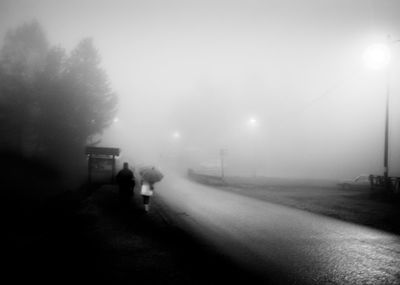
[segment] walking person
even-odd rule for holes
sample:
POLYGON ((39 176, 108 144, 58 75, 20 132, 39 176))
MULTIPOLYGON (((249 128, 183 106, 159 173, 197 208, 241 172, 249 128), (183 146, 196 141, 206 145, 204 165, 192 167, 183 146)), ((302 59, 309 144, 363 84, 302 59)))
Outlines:
POLYGON ((154 185, 146 181, 142 181, 141 192, 142 197, 143 201, 144 209, 146 213, 149 212, 150 206, 150 199, 152 195, 153 197, 154 191, 154 185))
POLYGON ((154 184, 162 180, 163 176, 163 175, 159 170, 154 167, 143 167, 139 172, 141 176, 141 194, 143 199, 144 209, 146 213, 149 212, 150 206, 150 200, 151 198, 154 194, 154 184))
POLYGON ((129 168, 129 164, 126 162, 124 162, 123 167, 123 169, 119 171, 116 177, 116 180, 119 186, 119 197, 121 205, 125 206, 129 206, 130 203, 133 196, 134 192, 133 192, 135 184, 135 181, 133 173, 129 168))

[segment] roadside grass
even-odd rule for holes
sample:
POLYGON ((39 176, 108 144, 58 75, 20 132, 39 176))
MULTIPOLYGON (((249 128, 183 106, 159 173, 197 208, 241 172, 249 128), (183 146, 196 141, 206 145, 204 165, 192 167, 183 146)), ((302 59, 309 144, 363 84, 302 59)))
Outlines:
POLYGON ((229 177, 225 178, 223 183, 219 183, 215 177, 211 178, 207 176, 196 175, 194 180, 200 183, 216 187, 222 190, 233 192, 246 196, 323 215, 342 220, 367 226, 397 234, 400 234, 400 205, 398 197, 394 197, 383 193, 378 190, 372 190, 368 188, 350 189, 342 189, 336 186, 335 181, 313 180, 295 180, 259 177, 255 178, 229 177))

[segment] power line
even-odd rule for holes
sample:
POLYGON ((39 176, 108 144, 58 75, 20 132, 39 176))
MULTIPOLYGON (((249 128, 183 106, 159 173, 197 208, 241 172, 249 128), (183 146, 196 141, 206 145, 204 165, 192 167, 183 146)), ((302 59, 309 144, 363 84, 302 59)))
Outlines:
POLYGON ((332 85, 323 92, 320 95, 313 99, 305 105, 297 110, 287 114, 286 115, 284 120, 280 120, 280 123, 283 123, 297 116, 302 114, 307 110, 323 99, 325 99, 334 94, 336 94, 334 92, 338 90, 340 88, 346 85, 350 82, 354 82, 356 78, 360 76, 359 72, 358 74, 354 74, 351 76, 347 76, 345 80, 343 80, 339 81, 332 85))

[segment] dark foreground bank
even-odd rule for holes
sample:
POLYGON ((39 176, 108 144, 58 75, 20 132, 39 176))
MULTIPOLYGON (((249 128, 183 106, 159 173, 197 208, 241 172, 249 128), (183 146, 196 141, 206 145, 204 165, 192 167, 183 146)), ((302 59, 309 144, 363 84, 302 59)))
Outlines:
POLYGON ((124 209, 119 206, 116 188, 111 185, 97 190, 88 198, 82 198, 78 193, 66 192, 47 200, 37 207, 31 207, 28 201, 3 205, 1 216, 3 231, 1 244, 3 271, 1 279, 8 280, 7 284, 25 282, 63 284, 81 282, 108 284, 123 284, 144 282, 148 284, 225 284, 230 282, 246 284, 263 281, 253 274, 238 267, 220 254, 194 238, 165 222, 159 213, 156 202, 148 215, 144 213, 138 195, 135 196, 131 207, 124 209))

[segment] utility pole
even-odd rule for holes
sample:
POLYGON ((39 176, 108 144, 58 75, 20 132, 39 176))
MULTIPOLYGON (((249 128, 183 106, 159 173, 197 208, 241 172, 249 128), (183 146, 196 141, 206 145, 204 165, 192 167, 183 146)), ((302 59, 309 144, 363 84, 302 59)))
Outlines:
POLYGON ((385 187, 387 190, 390 186, 388 172, 389 174, 389 161, 388 157, 389 149, 389 109, 390 89, 390 75, 389 68, 387 68, 386 75, 386 93, 385 124, 385 130, 384 135, 385 133, 384 142, 384 181, 385 187))
POLYGON ((400 40, 392 40, 388 34, 386 44, 371 46, 369 50, 366 54, 366 59, 371 67, 375 69, 386 67, 386 91, 385 114, 384 139, 384 148, 383 167, 384 165, 383 174, 384 185, 386 189, 390 189, 391 185, 391 179, 389 176, 389 145, 390 147, 389 138, 389 127, 390 95, 390 46, 396 43, 400 43, 400 40))
MULTIPOLYGON (((386 66, 386 96, 385 117, 384 148, 384 186, 388 191, 391 187, 391 180, 389 176, 389 123, 390 101, 390 80, 391 76, 390 71, 390 66, 386 66)), ((394 44, 400 42, 400 40, 392 40, 390 35, 388 35, 387 38, 387 46, 389 47, 394 44)))

